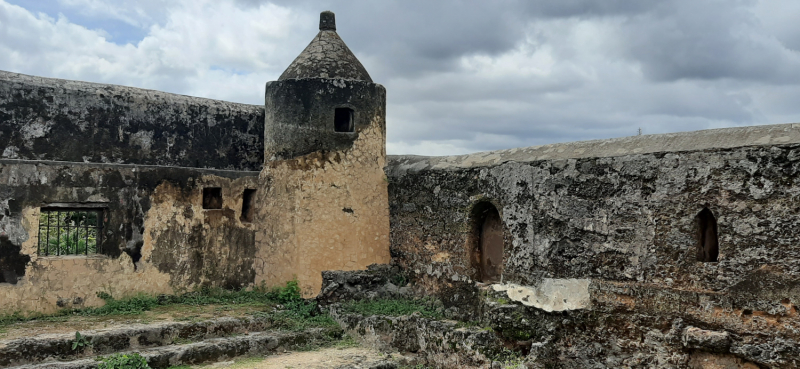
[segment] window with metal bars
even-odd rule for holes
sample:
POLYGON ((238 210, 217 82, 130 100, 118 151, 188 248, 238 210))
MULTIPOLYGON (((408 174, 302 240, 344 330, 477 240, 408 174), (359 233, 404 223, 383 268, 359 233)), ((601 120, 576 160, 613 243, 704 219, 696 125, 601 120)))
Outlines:
POLYGON ((86 255, 98 253, 98 247, 101 243, 103 209, 94 209, 42 208, 40 212, 38 254, 41 256, 86 255))

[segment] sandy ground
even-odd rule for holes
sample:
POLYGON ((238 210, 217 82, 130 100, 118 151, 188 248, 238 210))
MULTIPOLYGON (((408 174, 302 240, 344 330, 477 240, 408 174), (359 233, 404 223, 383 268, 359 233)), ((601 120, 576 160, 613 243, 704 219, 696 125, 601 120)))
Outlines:
POLYGON ((390 362, 395 360, 380 352, 372 349, 360 347, 351 347, 347 348, 325 348, 313 351, 299 352, 290 352, 272 355, 265 357, 243 359, 237 361, 223 362, 195 368, 204 369, 311 369, 332 368, 351 369, 371 368, 383 362, 390 362))

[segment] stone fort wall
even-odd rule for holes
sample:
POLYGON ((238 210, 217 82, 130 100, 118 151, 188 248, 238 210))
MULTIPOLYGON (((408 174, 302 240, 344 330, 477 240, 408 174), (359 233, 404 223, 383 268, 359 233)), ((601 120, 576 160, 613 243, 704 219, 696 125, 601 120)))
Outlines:
MULTIPOLYGON (((559 144, 451 157, 390 156, 388 167, 393 261, 406 269, 421 289, 440 296, 457 310, 476 298, 475 281, 481 281, 480 246, 480 209, 496 208, 502 220, 503 243, 501 275, 493 289, 503 291, 529 308, 530 316, 514 316, 512 327, 526 332, 541 356, 566 367, 681 366, 710 354, 717 361, 744 364, 743 360, 776 367, 796 367, 800 360, 797 307, 800 297, 800 239, 800 202, 798 180, 800 169, 800 124, 786 124, 559 144), (702 209, 708 209, 716 221, 718 252, 715 260, 700 260, 699 250, 702 209)), ((481 312, 462 311, 466 319, 481 312)))
MULTIPOLYGON (((385 161, 385 93, 371 111, 359 110, 357 129, 333 149, 305 152, 290 158, 272 160, 264 167, 265 107, 209 100, 126 87, 58 80, 0 72, 0 205, 0 314, 19 312, 52 312, 65 307, 97 306, 103 303, 96 293, 104 292, 118 298, 139 294, 181 293, 202 286, 241 288, 261 285, 276 286, 296 278, 306 297, 319 293, 322 269, 358 270, 374 263, 389 263, 388 194, 383 168, 385 161), (42 252, 42 211, 98 211, 103 223, 96 253, 79 255, 52 255, 42 252)), ((352 86, 338 82, 325 91, 338 96, 352 86)))
POLYGON ((46 160, 56 161, 135 164, 259 171, 263 161, 264 107, 186 96, 130 87, 46 78, 0 71, 0 146, 3 150, 0 157, 7 159, 46 160))

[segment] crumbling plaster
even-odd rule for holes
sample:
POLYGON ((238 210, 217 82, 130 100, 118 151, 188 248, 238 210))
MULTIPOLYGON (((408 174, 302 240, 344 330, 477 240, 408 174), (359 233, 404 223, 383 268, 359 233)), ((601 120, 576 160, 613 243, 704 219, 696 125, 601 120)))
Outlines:
POLYGON ((4 302, 0 308, 0 312, 51 312, 63 307, 97 306, 103 304, 96 294, 102 291, 119 298, 140 293, 156 294, 181 292, 203 285, 237 288, 252 285, 254 279, 253 262, 255 240, 253 226, 239 221, 243 188, 258 187, 258 172, 237 172, 149 166, 92 164, 14 160, 0 161, 0 191, 7 200, 3 208, 9 215, 0 220, 0 230, 12 244, 21 245, 20 253, 30 257, 24 276, 20 276, 16 284, 0 283, 0 294, 4 302), (106 210, 107 221, 104 225, 104 238, 98 254, 86 256, 40 256, 37 252, 40 208, 52 202, 93 204, 106 210), (206 186, 223 187, 224 208, 220 210, 202 210, 202 188, 206 186))
POLYGON ((382 111, 377 111, 360 130, 351 147, 338 151, 319 152, 291 159, 269 162, 260 177, 272 179, 268 190, 257 193, 258 202, 264 205, 259 211, 259 219, 263 220, 263 233, 257 234, 258 256, 257 268, 259 276, 256 282, 264 281, 267 285, 279 285, 296 277, 305 296, 310 297, 319 293, 321 284, 321 272, 327 270, 362 270, 371 264, 389 262, 389 219, 387 182, 383 169, 385 162, 385 122, 382 111))

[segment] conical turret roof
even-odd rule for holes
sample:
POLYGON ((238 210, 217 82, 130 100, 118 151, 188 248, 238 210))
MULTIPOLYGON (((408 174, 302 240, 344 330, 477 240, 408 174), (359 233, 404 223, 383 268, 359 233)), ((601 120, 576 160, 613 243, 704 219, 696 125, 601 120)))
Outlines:
POLYGON ((333 12, 325 11, 320 14, 320 32, 283 73, 278 80, 313 78, 359 80, 373 82, 364 67, 336 32, 335 17, 333 12))

